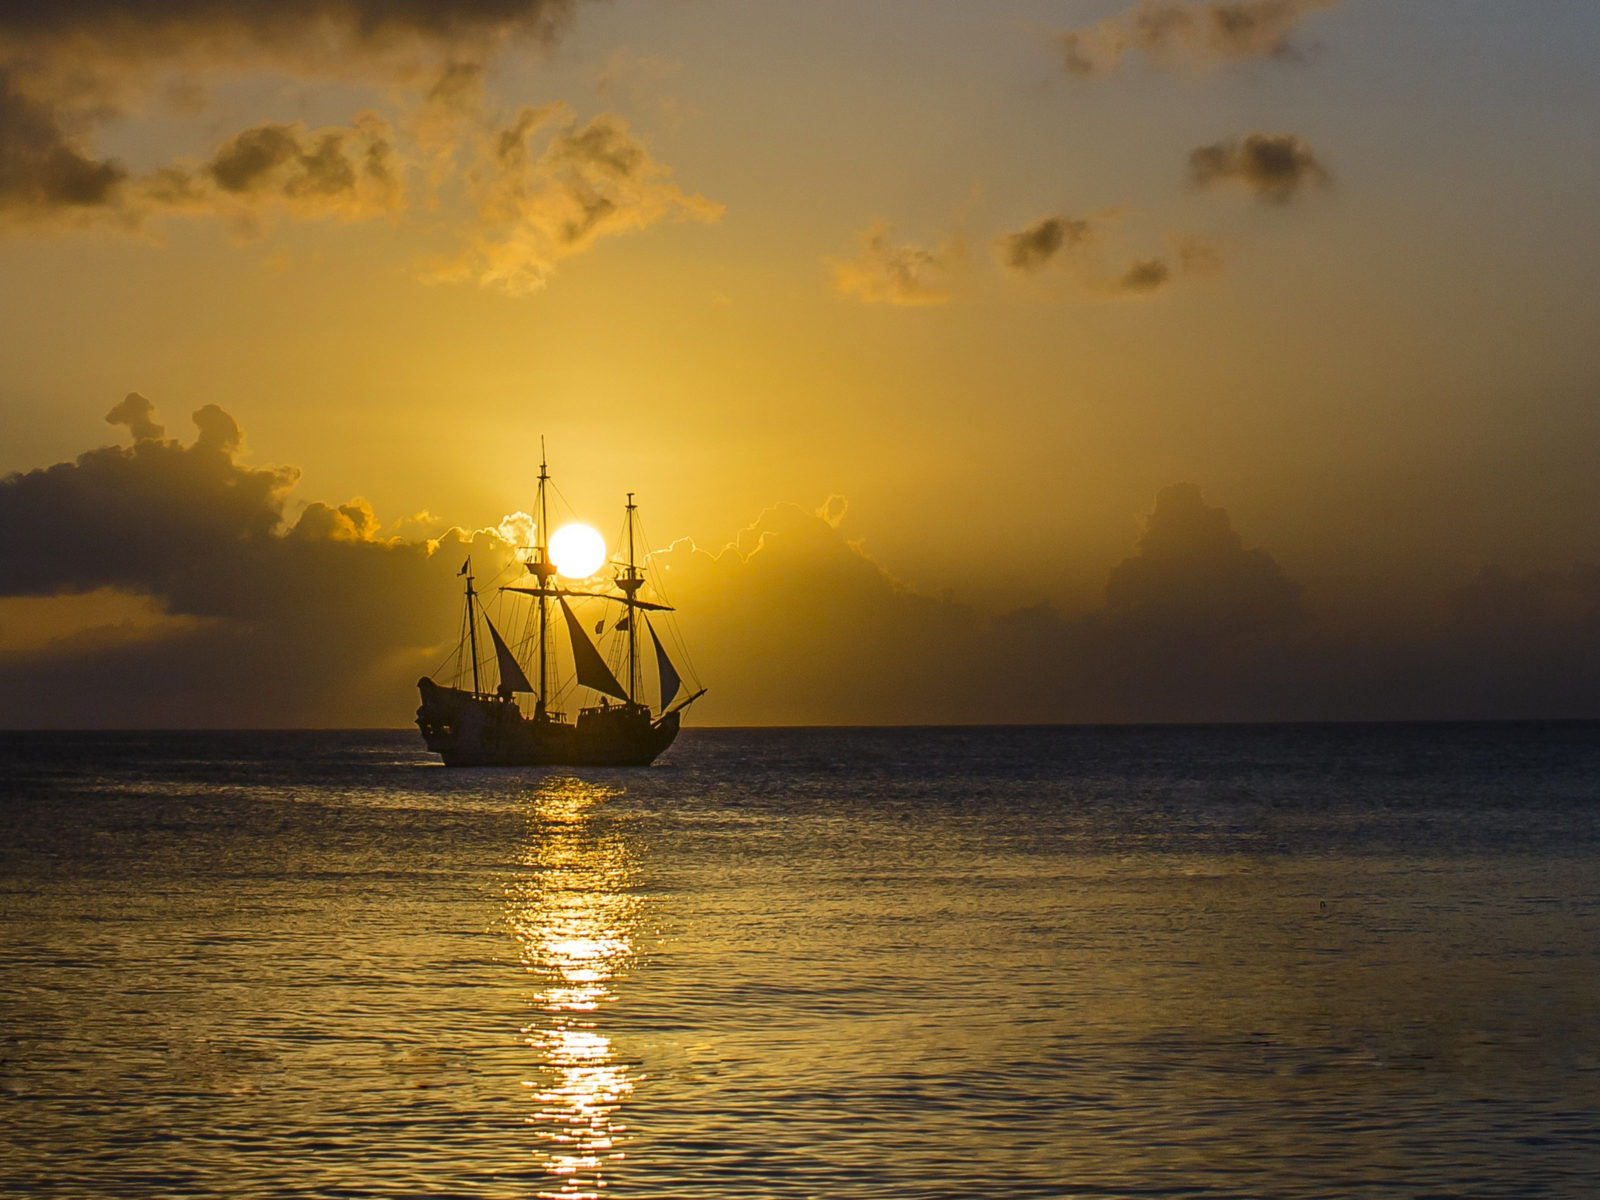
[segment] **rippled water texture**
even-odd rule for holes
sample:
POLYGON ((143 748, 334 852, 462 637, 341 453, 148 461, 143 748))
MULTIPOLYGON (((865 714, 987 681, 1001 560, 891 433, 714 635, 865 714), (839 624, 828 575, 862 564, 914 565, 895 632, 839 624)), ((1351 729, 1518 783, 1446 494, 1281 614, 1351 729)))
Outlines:
POLYGON ((408 734, 2 735, 0 819, 0 1194, 77 1196, 852 1197, 1357 1196, 1593 1197, 1600 1162, 1600 726, 1520 726, 884 731, 688 731, 660 766, 636 772, 451 771, 431 765, 408 734))

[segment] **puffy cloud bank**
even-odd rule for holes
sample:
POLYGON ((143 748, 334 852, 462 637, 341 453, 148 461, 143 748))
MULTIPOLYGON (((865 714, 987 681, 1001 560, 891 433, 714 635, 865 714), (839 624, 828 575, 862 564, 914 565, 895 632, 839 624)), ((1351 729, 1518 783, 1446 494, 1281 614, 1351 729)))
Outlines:
MULTIPOLYGON (((456 597, 452 581, 467 534, 441 532, 450 553, 439 552, 440 540, 386 538, 366 502, 306 505, 291 519, 291 494, 299 475, 293 467, 251 467, 242 462, 242 436, 234 418, 213 403, 192 414, 197 434, 188 444, 166 436, 149 401, 135 393, 113 408, 107 419, 132 434, 132 444, 88 450, 74 461, 0 479, 0 615, 7 598, 99 595, 119 614, 133 601, 169 621, 146 621, 119 638, 117 625, 80 627, 49 642, 12 648, 0 658, 0 720, 7 724, 176 725, 198 724, 265 725, 395 723, 405 714, 405 698, 394 691, 437 663, 440 639, 454 628, 456 597)), ((481 549, 503 556, 505 547, 489 538, 481 549)))
MULTIPOLYGON (((682 540, 652 557, 650 567, 667 589, 708 694, 695 717, 718 723, 887 723, 1571 717, 1600 717, 1600 565, 1521 575, 1489 567, 1400 630, 1377 596, 1368 627, 1332 627, 1266 548, 1254 547, 1193 483, 1162 489, 1129 556, 1109 573, 1101 607, 1071 616, 1045 602, 987 615, 891 577, 851 535, 848 505, 836 496, 818 510, 779 504, 714 553, 682 540)), ((513 514, 499 531, 391 537, 365 502, 295 504, 295 469, 247 465, 237 422, 215 404, 195 411, 193 440, 171 439, 146 398, 132 393, 107 415, 132 440, 0 481, 0 726, 404 725, 415 706, 413 682, 448 657, 459 621, 458 568, 469 549, 486 577, 509 558, 505 536, 524 537, 528 518, 513 514)))
POLYGON ((1398 632, 1379 618, 1367 629, 1333 629, 1317 619, 1313 606, 1267 551, 1247 546, 1224 510, 1208 504, 1194 484, 1177 484, 1160 492, 1133 553, 1109 574, 1103 607, 1074 617, 1044 602, 993 616, 918 591, 888 574, 852 539, 841 504, 814 513, 796 505, 775 505, 721 551, 710 552, 681 541, 652 561, 668 581, 701 675, 713 688, 699 717, 732 723, 1006 723, 1600 716, 1600 570, 1587 565, 1552 575, 1515 576, 1493 571, 1442 599, 1435 617, 1398 632))

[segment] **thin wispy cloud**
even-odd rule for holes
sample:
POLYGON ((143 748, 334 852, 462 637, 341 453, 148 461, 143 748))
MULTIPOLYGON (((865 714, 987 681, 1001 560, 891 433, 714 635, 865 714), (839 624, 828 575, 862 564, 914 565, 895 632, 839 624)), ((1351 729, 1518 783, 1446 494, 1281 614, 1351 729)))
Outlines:
POLYGON ((544 288, 557 263, 605 238, 639 230, 669 219, 716 222, 724 206, 678 187, 669 168, 655 159, 622 118, 605 112, 582 124, 564 103, 522 109, 512 123, 484 138, 470 172, 478 217, 468 246, 459 256, 427 268, 424 276, 439 282, 472 280, 516 295, 544 288))
POLYGON ((1121 67, 1129 53, 1137 53, 1156 67, 1214 67, 1253 59, 1297 57, 1298 51, 1294 37, 1309 15, 1338 6, 1339 0, 1144 0, 1088 26, 1064 30, 1054 36, 1066 70, 1077 78, 1105 75, 1121 67))
POLYGON ((894 224, 878 219, 858 235, 859 249, 853 257, 827 260, 837 294, 866 302, 906 306, 930 306, 946 304, 953 300, 966 258, 965 242, 957 235, 947 234, 932 246, 896 240, 894 224))

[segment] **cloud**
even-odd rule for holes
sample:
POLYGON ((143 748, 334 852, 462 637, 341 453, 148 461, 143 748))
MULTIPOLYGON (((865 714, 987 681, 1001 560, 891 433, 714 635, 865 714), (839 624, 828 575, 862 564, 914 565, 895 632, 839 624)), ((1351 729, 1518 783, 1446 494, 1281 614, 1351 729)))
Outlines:
POLYGON ((142 0, 137 5, 108 0, 17 0, 0 7, 0 59, 23 62, 40 89, 92 86, 101 99, 132 71, 154 67, 265 67, 321 76, 379 78, 388 83, 412 80, 444 58, 482 57, 513 36, 549 42, 568 26, 576 5, 570 0, 142 0))
POLYGON ((1263 549, 1246 550, 1226 511, 1206 504, 1197 485, 1182 482, 1160 490, 1134 554, 1113 570, 1106 585, 1107 617, 1122 626, 1194 647, 1237 634, 1268 632, 1293 624, 1301 615, 1300 590, 1263 549))
MULTIPOLYGON (((410 107, 400 125, 429 169, 429 202, 456 174, 454 152, 485 119, 484 83, 493 56, 514 37, 549 42, 571 21, 575 0, 244 0, 162 0, 134 5, 66 0, 0 5, 0 227, 101 225, 137 230, 161 216, 221 217, 246 234, 258 232, 274 218, 360 220, 402 210, 407 204, 405 173, 415 160, 400 149, 394 129, 374 112, 359 113, 348 125, 311 129, 300 123, 260 122, 235 134, 204 161, 172 161, 137 176, 121 163, 95 155, 95 137, 112 119, 136 111, 153 95, 180 95, 192 108, 208 73, 260 70, 378 85, 386 99, 410 107)), ((477 214, 463 251, 444 270, 521 293, 539 288, 557 260, 585 249, 601 238, 654 224, 669 214, 715 220, 721 206, 681 190, 620 118, 605 113, 580 126, 563 105, 521 110, 513 124, 483 138, 483 155, 466 169, 477 214), (543 153, 532 157, 524 139, 548 124, 543 153)), ((659 68, 654 60, 618 61, 601 86, 621 88, 626 76, 659 68)))
POLYGON ((986 723, 1600 716, 1600 568, 1526 576, 1491 571, 1452 597, 1443 624, 1414 623, 1395 634, 1381 595, 1369 627, 1333 627, 1320 620, 1299 586, 1266 550, 1247 545, 1224 509, 1207 503, 1194 483, 1161 489, 1132 553, 1109 573, 1102 608, 1067 616, 1045 601, 991 616, 906 584, 874 561, 848 527, 849 508, 837 497, 816 512, 799 505, 774 505, 722 549, 706 550, 682 540, 649 561, 667 583, 700 675, 713 687, 698 717, 734 723, 986 723))
POLYGON ((671 169, 655 160, 622 118, 606 112, 580 125, 566 104, 521 108, 513 122, 485 139, 472 172, 478 222, 469 247, 455 258, 432 264, 425 275, 436 281, 472 280, 517 295, 543 288, 557 263, 607 237, 640 230, 670 218, 716 221, 724 207, 700 195, 686 193, 673 181, 671 169), (536 154, 533 147, 541 136, 547 140, 536 154))
POLYGON ((51 108, 28 98, 16 89, 11 72, 0 68, 0 220, 35 224, 65 214, 80 222, 115 210, 121 199, 128 172, 120 163, 88 155, 68 137, 51 108))
POLYGON ((1111 234, 1122 214, 1117 209, 1082 217, 1064 214, 1045 217, 1017 231, 995 238, 994 247, 999 263, 1014 274, 1030 278, 1043 278, 1048 271, 1071 282, 1074 294, 1081 298, 1124 299, 1148 296, 1169 286, 1182 274, 1212 273, 1220 267, 1220 259, 1213 245, 1191 234, 1168 237, 1172 245, 1171 259, 1159 256, 1138 257, 1119 269, 1107 266, 1111 234))
POLYGON ((969 663, 980 621, 972 611, 906 588, 867 555, 844 527, 848 508, 843 497, 832 497, 819 509, 787 503, 771 506, 726 546, 711 552, 684 540, 649 558, 649 572, 665 584, 694 657, 697 674, 711 686, 702 720, 741 723, 873 723, 960 719, 974 711, 962 692, 961 673, 969 663))
MULTIPOLYGON (((85 606, 71 597, 97 596, 76 631, 33 646, 9 645, 0 660, 0 722, 8 724, 211 724, 400 723, 408 713, 410 683, 437 664, 441 643, 455 627, 454 553, 434 556, 441 539, 459 550, 469 535, 441 529, 433 540, 384 537, 369 505, 359 499, 337 506, 311 502, 293 516, 290 498, 299 473, 292 467, 249 467, 241 461, 243 436, 233 416, 212 403, 193 413, 197 436, 188 444, 164 437, 149 401, 133 392, 107 416, 134 434, 133 444, 89 450, 75 460, 0 479, 0 598, 63 598, 64 609, 85 606)), ((479 537, 488 559, 509 557, 498 539, 479 537)))
POLYGON ((1002 263, 1010 269, 1024 273, 1037 272, 1064 251, 1070 254, 1075 248, 1093 243, 1096 237, 1089 220, 1062 216, 1049 216, 1017 232, 1002 236, 996 244, 1002 263))
POLYGON ((136 178, 118 162, 97 160, 70 143, 45 110, 6 90, 0 74, 0 222, 20 226, 111 224, 132 231, 143 227, 153 216, 168 215, 228 217, 245 229, 257 228, 277 213, 303 218, 334 216, 354 221, 400 208, 405 194, 388 125, 373 113, 360 114, 353 125, 308 131, 303 124, 267 123, 244 130, 223 143, 209 160, 198 163, 173 163, 136 178))
POLYGON ((154 421, 155 409, 153 403, 137 392, 129 392, 121 403, 112 408, 105 418, 106 422, 115 426, 126 426, 136 441, 159 440, 164 437, 165 427, 154 421))
MULTIPOLYGON (((1103 605, 1070 615, 1043 601, 989 616, 895 577, 870 555, 851 525, 856 511, 839 495, 818 506, 775 504, 725 546, 708 551, 682 539, 646 562, 672 602, 699 676, 712 687, 695 718, 710 723, 891 723, 1549 717, 1600 717, 1600 565, 1519 574, 1492 566, 1441 600, 1431 617, 1398 620, 1383 594, 1372 596, 1370 619, 1330 624, 1266 549, 1249 545, 1224 508, 1208 503, 1192 482, 1160 490, 1129 555, 1108 573, 1103 605)), ((148 401, 134 392, 108 415, 135 438, 0 483, 0 725, 405 725, 415 705, 414 680, 447 659, 460 616, 456 569, 470 550, 484 591, 512 554, 504 535, 526 528, 529 518, 513 513, 496 531, 396 534, 363 502, 294 504, 295 469, 246 465, 238 422, 215 404, 195 411, 196 436, 187 444, 165 436, 148 401)))
POLYGON ((989 618, 947 598, 925 594, 884 570, 848 530, 848 504, 834 496, 816 512, 797 505, 775 505, 720 551, 702 550, 685 541, 650 559, 650 569, 665 579, 701 676, 712 684, 704 719, 788 723, 1017 722, 1231 717, 1265 709, 1283 637, 1293 635, 1303 622, 1298 589, 1263 551, 1245 549, 1222 510, 1206 506, 1193 485, 1176 485, 1159 496, 1136 552, 1112 573, 1104 609, 1069 618, 1042 603, 989 618))
POLYGON ((1068 73, 1081 77, 1104 75, 1119 68, 1128 52, 1139 52, 1155 65, 1169 68, 1180 65, 1213 66, 1260 58, 1289 58, 1297 55, 1292 36, 1311 13, 1336 7, 1340 0, 1204 0, 1192 3, 1181 0, 1143 0, 1116 14, 1085 27, 1060 32, 1055 39, 1068 73))
POLYGON ((946 304, 954 298, 957 281, 965 266, 965 244, 957 235, 947 235, 933 248, 894 241, 894 225, 877 219, 858 235, 861 249, 853 259, 827 259, 837 293, 871 303, 885 303, 902 306, 929 306, 946 304))
MULTIPOLYGON (((0 70, 10 110, 18 97, 28 105, 36 141, 40 122, 87 162, 77 173, 108 178, 115 165, 95 162, 83 148, 110 119, 139 110, 156 97, 194 113, 213 74, 258 71, 417 89, 427 94, 422 107, 459 103, 465 80, 481 75, 498 50, 517 37, 549 42, 568 24, 575 5, 569 0, 476 0, 436 3, 407 0, 165 0, 128 4, 86 0, 20 0, 0 6, 0 70)), ((6 128, 14 130, 21 116, 9 110, 6 128)))
POLYGON ((121 217, 136 226, 157 215, 220 217, 231 220, 236 230, 249 237, 260 233, 277 215, 300 219, 336 218, 353 222, 402 209, 406 194, 388 124, 372 113, 362 113, 352 125, 309 130, 301 123, 267 123, 246 129, 225 141, 207 161, 167 165, 129 184, 123 191, 121 217))
POLYGON ((1434 654, 1457 667, 1456 701, 1479 713, 1543 718, 1594 714, 1600 707, 1600 563, 1573 563, 1569 569, 1516 573, 1497 566, 1485 566, 1471 582, 1453 592, 1446 600, 1446 619, 1434 654))
POLYGON ((1314 185, 1328 185, 1332 178, 1306 141, 1293 133, 1272 134, 1252 133, 1240 139, 1228 139, 1195 149, 1189 156, 1189 179, 1195 187, 1202 188, 1231 183, 1242 187, 1263 203, 1286 204, 1314 185))
POLYGON ((1119 290, 1132 293, 1145 293, 1157 290, 1166 285, 1172 279, 1172 270, 1164 260, 1157 258, 1136 260, 1127 267, 1118 280, 1119 290))
MULTIPOLYGON (((169 219, 221 219, 243 236, 258 236, 279 219, 358 221, 422 209, 439 235, 454 238, 460 249, 435 256, 421 274, 432 280, 473 280, 515 295, 542 289, 557 263, 605 239, 675 218, 715 221, 723 206, 680 188, 621 117, 605 112, 582 124, 564 103, 522 107, 508 124, 496 125, 485 92, 494 56, 515 40, 549 43, 571 22, 577 0, 160 0, 132 5, 91 0, 33 3, 0 4, 0 233, 99 227, 154 234, 169 219), (117 118, 137 117, 157 97, 193 116, 202 109, 212 76, 262 71, 367 86, 394 119, 364 110, 344 124, 312 129, 299 122, 260 121, 234 134, 203 159, 177 159, 136 171, 95 151, 99 134, 117 118)), ((595 81, 600 91, 635 98, 674 69, 671 64, 618 52, 595 81)))

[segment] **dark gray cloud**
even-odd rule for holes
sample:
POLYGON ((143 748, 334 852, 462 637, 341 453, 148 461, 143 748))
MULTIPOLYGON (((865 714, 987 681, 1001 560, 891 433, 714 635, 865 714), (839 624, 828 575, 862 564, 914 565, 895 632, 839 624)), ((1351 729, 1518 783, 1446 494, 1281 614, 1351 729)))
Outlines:
POLYGON ((1414 621, 1398 632, 1381 596, 1375 597, 1371 627, 1327 625, 1268 551, 1247 544, 1223 508, 1207 504, 1195 484, 1180 484, 1161 490, 1133 553, 1109 573, 1104 607, 1072 617, 1043 602, 988 618, 960 604, 921 593, 882 569, 853 538, 842 503, 814 512, 790 504, 771 508, 727 547, 710 553, 683 541, 652 561, 670 569, 671 592, 702 676, 713 684, 703 718, 736 722, 944 722, 1169 721, 1600 716, 1600 568, 1525 577, 1490 571, 1451 599, 1440 622, 1414 621))
POLYGON ((1158 66, 1226 64, 1250 59, 1295 57, 1297 53, 1292 37, 1311 13, 1336 7, 1339 0, 1143 0, 1095 24, 1058 33, 1055 38, 1067 71, 1079 77, 1102 75, 1118 68, 1128 52, 1138 52, 1158 66))
POLYGON ((281 3, 172 0, 132 4, 79 0, 45 3, 0 0, 0 226, 112 224, 137 230, 151 215, 174 212, 261 220, 263 205, 293 216, 367 215, 392 209, 399 193, 391 134, 371 117, 357 118, 352 127, 310 131, 299 126, 264 123, 233 136, 208 164, 174 163, 134 179, 124 165, 96 153, 96 136, 107 123, 158 96, 184 96, 192 109, 210 73, 258 69, 408 88, 416 95, 416 136, 430 151, 455 135, 448 129, 475 107, 489 60, 512 37, 552 38, 567 24, 574 6, 569 0, 475 0, 446 3, 380 0, 285 0, 281 3))
POLYGON ((165 428, 154 420, 155 409, 153 403, 137 392, 127 394, 124 400, 110 410, 105 419, 109 424, 126 427, 136 441, 158 440, 164 437, 165 428))
POLYGON ((1061 253, 1092 242, 1095 236, 1089 221, 1062 215, 1046 217, 1019 231, 1000 237, 997 246, 1002 263, 1010 269, 1024 273, 1032 273, 1041 269, 1061 253))
POLYGON ((1221 184, 1232 184, 1242 187, 1258 199, 1268 203, 1283 204, 1293 200, 1310 187, 1329 184, 1331 176, 1306 141, 1293 133, 1269 134, 1259 132, 1197 148, 1189 156, 1188 168, 1190 181, 1196 187, 1205 188, 1221 184))
POLYGON ((1121 214, 1113 211, 1082 217, 1063 214, 1045 217, 1021 229, 994 239, 994 250, 1001 265, 1018 275, 1045 279, 1047 272, 1072 284, 1072 294, 1080 298, 1108 300, 1137 298, 1152 295, 1173 283, 1182 274, 1207 274, 1219 268, 1220 260, 1212 244, 1191 235, 1169 236, 1172 257, 1152 256, 1134 259, 1118 269, 1107 265, 1116 241, 1114 231, 1121 214))
POLYGON ((403 187, 396 170, 395 153, 386 123, 368 114, 354 126, 309 131, 302 125, 268 123, 243 131, 224 143, 197 174, 215 189, 202 202, 223 208, 244 203, 246 211, 275 204, 302 216, 335 214, 354 219, 397 208, 403 197, 403 187))
POLYGON ((152 53, 174 57, 193 47, 211 54, 251 41, 263 47, 285 44, 308 46, 320 40, 330 48, 347 50, 360 45, 387 45, 410 39, 447 43, 479 36, 515 32, 548 38, 562 31, 576 6, 572 0, 138 0, 0 0, 0 47, 34 48, 71 42, 81 50, 87 45, 126 55, 152 53))
MULTIPOLYGON (((118 637, 116 629, 92 630, 58 642, 0 656, 0 723, 78 724, 363 722, 404 719, 409 682, 435 665, 435 647, 455 626, 458 531, 442 533, 451 553, 436 553, 438 541, 385 538, 366 503, 311 504, 295 517, 290 501, 299 472, 289 467, 250 467, 241 462, 242 434, 232 416, 214 404, 193 413, 197 434, 189 444, 166 438, 149 402, 135 392, 111 410, 108 420, 133 432, 134 444, 94 449, 69 462, 0 479, 0 598, 99 593, 148 598, 173 620, 171 637, 118 637)), ((488 574, 505 548, 492 538, 478 545, 488 574)))
POLYGON ((791 722, 985 722, 1142 719, 1241 713, 1263 702, 1262 687, 1244 682, 1272 665, 1274 648, 1303 622, 1298 589, 1265 552, 1245 548, 1223 510, 1206 506, 1192 484, 1163 490, 1135 554, 1113 571, 1104 609, 1071 619, 1042 604, 989 619, 960 604, 921 594, 874 563, 846 527, 847 507, 834 501, 815 512, 784 504, 767 511, 732 544, 712 554, 682 542, 652 562, 664 567, 701 675, 716 682, 707 719, 791 722))
POLYGON ((460 249, 415 265, 429 281, 473 281, 517 295, 543 288, 556 263, 606 238, 675 218, 716 220, 722 206, 683 189, 619 116, 604 112, 582 123, 564 103, 523 109, 501 129, 485 105, 485 81, 497 53, 516 39, 551 40, 570 22, 578 0, 244 0, 160 0, 136 5, 77 0, 48 5, 0 0, 0 232, 101 225, 138 233, 172 218, 220 218, 245 237, 260 234, 278 219, 359 221, 404 211, 419 179, 422 206, 454 229, 460 249), (261 122, 232 135, 204 159, 176 159, 139 174, 96 153, 97 136, 116 116, 134 114, 155 97, 180 97, 192 116, 213 77, 247 70, 375 86, 381 104, 406 110, 393 127, 374 112, 359 113, 347 124, 311 130, 301 123, 261 122))
POLYGON ((1197 646, 1237 634, 1276 631, 1300 618, 1300 590, 1263 549, 1245 549, 1225 510, 1206 504, 1197 485, 1183 482, 1163 489, 1158 495, 1135 554, 1113 570, 1106 585, 1107 617, 1129 628, 1157 633, 1163 638, 1197 646))
MULTIPOLYGON (((1072 616, 1042 602, 990 617, 897 580, 871 558, 850 528, 851 508, 837 496, 816 510, 778 504, 715 553, 682 541, 650 559, 649 569, 666 582, 699 673, 712 687, 700 719, 713 722, 997 722, 1409 718, 1600 717, 1600 565, 1521 574, 1491 567, 1440 601, 1432 618, 1397 622, 1381 594, 1370 598, 1372 621, 1329 624, 1268 551, 1251 545, 1193 483, 1161 490, 1131 554, 1109 573, 1102 607, 1072 616)), ((108 414, 136 440, 0 481, 0 624, 10 597, 58 597, 68 609, 123 598, 105 622, 36 644, 0 637, 0 725, 405 724, 414 706, 413 680, 440 665, 459 620, 458 570, 466 536, 452 530, 439 542, 387 537, 364 501, 293 507, 294 469, 245 465, 237 422, 213 404, 194 413, 198 434, 187 444, 165 437, 149 402, 135 392, 108 414)), ((503 539, 481 534, 473 547, 483 577, 507 557, 503 539)))
POLYGON ((1167 285, 1173 277, 1172 268, 1161 258, 1148 258, 1133 262, 1124 271, 1118 281, 1120 288, 1125 291, 1135 293, 1153 292, 1167 285))
POLYGON ((111 209, 120 202, 128 171, 120 164, 88 155, 68 137, 51 107, 33 100, 16 89, 11 72, 0 67, 0 220, 36 221, 66 212, 79 217, 111 209))

